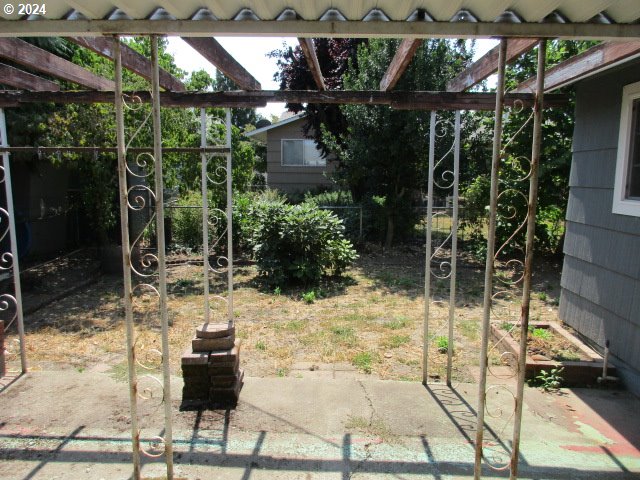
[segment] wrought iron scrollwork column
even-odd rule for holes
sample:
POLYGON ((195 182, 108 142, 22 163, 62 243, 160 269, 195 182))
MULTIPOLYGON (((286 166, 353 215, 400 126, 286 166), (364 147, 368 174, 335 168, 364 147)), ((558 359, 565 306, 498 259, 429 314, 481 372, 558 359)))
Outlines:
MULTIPOLYGON (((26 373, 28 369, 26 351, 20 275, 14 206, 9 157, 9 153, 5 151, 2 155, 2 164, 0 168, 0 183, 4 184, 7 209, 0 208, 0 241, 9 236, 10 252, 4 252, 0 258, 0 271, 11 270, 13 275, 14 295, 6 294, 0 295, 0 313, 6 311, 9 315, 9 319, 5 323, 5 331, 9 330, 13 324, 17 324, 21 366, 21 372, 26 373)), ((4 110, 0 108, 0 146, 8 147, 6 120, 4 110)))
POLYGON ((498 178, 501 154, 504 99, 505 73, 507 42, 503 37, 500 42, 498 68, 498 76, 496 88, 496 102, 494 122, 494 132, 491 171, 491 179, 489 213, 489 221, 487 233, 487 254, 485 270, 482 328, 481 350, 480 357, 480 372, 477 414, 477 422, 474 469, 474 480, 480 480, 483 453, 484 420, 486 404, 486 380, 488 364, 488 345, 493 284, 496 223, 498 200, 498 178))
POLYGON ((511 480, 517 479, 527 347, 532 269, 538 187, 538 169, 540 158, 544 76, 546 49, 546 41, 540 41, 538 47, 538 61, 536 101, 532 112, 502 147, 502 122, 501 100, 504 90, 504 56, 506 46, 503 39, 501 43, 493 158, 492 166, 490 215, 487 245, 487 269, 485 273, 485 295, 479 395, 476 446, 475 478, 480 478, 482 459, 492 470, 509 471, 511 480), (503 337, 520 328, 520 349, 517 356, 509 352, 501 353, 500 358, 501 363, 508 363, 516 368, 513 374, 499 375, 491 370, 489 356, 500 346, 501 338, 490 349, 488 343, 491 315, 498 319, 511 321, 503 337), (483 441, 485 413, 493 418, 503 417, 505 411, 511 412, 501 431, 513 420, 513 433, 510 450, 503 441, 499 452, 489 455, 483 441), (523 157, 514 158, 508 154, 508 149, 533 119, 533 138, 531 159, 523 157), (510 186, 498 193, 500 181, 497 176, 501 160, 505 160, 505 179, 515 171, 517 177, 512 182, 523 182, 528 180, 529 186, 528 196, 516 188, 510 186), (500 208, 508 210, 502 217, 516 226, 504 243, 496 248, 496 223, 500 208), (501 406, 491 410, 487 405, 487 392, 493 389, 506 392, 512 405, 508 410, 501 406), (517 377, 517 385, 515 391, 508 385, 499 383, 487 388, 487 375, 492 373, 498 379, 517 377), (524 232, 526 226, 525 246, 517 249, 525 257, 521 260, 510 253, 510 243, 524 232), (519 316, 508 308, 515 287, 522 288, 519 316), (527 211, 523 219, 516 218, 517 210, 512 203, 518 200, 523 201, 527 211), (497 283, 492 282, 497 264, 511 272, 511 275, 496 275, 497 283), (506 311, 508 318, 502 316, 506 311))
POLYGON ((164 456, 168 480, 173 478, 172 418, 171 403, 167 300, 165 252, 162 147, 160 114, 160 97, 157 36, 151 36, 152 75, 151 84, 152 108, 127 142, 125 140, 125 106, 133 111, 137 109, 125 104, 122 88, 122 65, 120 43, 116 36, 114 43, 114 56, 116 69, 116 96, 115 100, 117 129, 118 163, 123 263, 125 319, 133 454, 133 479, 140 479, 140 453, 153 459, 164 456), (148 295, 158 300, 161 335, 161 351, 154 349, 144 353, 154 354, 161 358, 162 381, 151 374, 138 377, 137 367, 152 371, 156 366, 146 365, 137 358, 137 348, 142 349, 144 345, 138 345, 139 337, 134 328, 134 299, 148 295), (160 402, 164 407, 164 426, 162 435, 151 436, 151 450, 142 448, 138 399, 147 400, 154 398, 153 388, 161 388, 160 402), (128 147, 151 118, 152 122, 153 138, 153 154, 144 153, 136 157, 136 165, 142 172, 131 170, 127 163, 128 147), (144 212, 152 203, 154 207, 153 213, 140 233, 131 241, 129 231, 129 213, 144 212), (145 231, 153 225, 154 219, 157 253, 142 253, 141 242, 145 231), (128 186, 128 177, 142 179, 142 183, 128 186), (145 184, 152 176, 154 180, 153 190, 145 184), (139 387, 142 381, 149 381, 151 386, 144 388, 139 387), (153 171, 145 171, 149 162, 153 165, 153 171), (133 276, 137 281, 134 287, 133 276), (157 279, 157 287, 153 285, 157 279))
MULTIPOLYGON (((233 325, 233 228, 232 215, 233 207, 232 178, 231 121, 231 109, 225 109, 225 146, 218 151, 210 153, 203 151, 201 155, 201 188, 203 207, 202 211, 203 243, 204 306, 204 330, 212 318, 212 301, 214 300, 225 305, 224 316, 219 312, 218 317, 223 316, 226 320, 229 328, 233 325), (209 184, 220 186, 225 185, 226 205, 224 211, 220 208, 209 208, 208 192, 209 184), (209 283, 211 273, 222 275, 226 273, 227 287, 227 296, 217 295, 211 295, 209 283), (224 159, 224 165, 210 165, 214 159, 224 159), (226 236, 226 254, 220 254, 221 247, 226 236), (213 227, 216 237, 210 240, 210 234, 213 227), (209 258, 214 255, 214 266, 209 258), (225 228, 220 229, 223 220, 225 228), (214 173, 209 173, 209 166, 214 173)), ((201 148, 207 148, 207 116, 204 108, 201 108, 201 148)))
POLYGON ((460 132, 461 126, 460 111, 456 111, 454 124, 443 118, 438 120, 436 112, 432 111, 430 118, 428 187, 427 191, 428 201, 426 227, 425 306, 423 345, 423 383, 428 384, 429 348, 431 321, 435 317, 431 309, 431 290, 432 279, 449 280, 449 291, 447 325, 447 335, 448 341, 446 379, 447 385, 451 386, 453 355, 456 290, 458 225, 460 132), (433 249, 433 220, 440 217, 450 219, 450 233, 433 249), (452 202, 450 214, 447 210, 434 214, 434 186, 441 191, 450 191, 452 202), (448 139, 447 133, 451 127, 454 131, 454 142, 436 162, 436 143, 439 138, 448 139), (437 270, 432 269, 432 262, 437 263, 437 270), (452 164, 447 162, 452 155, 452 164))

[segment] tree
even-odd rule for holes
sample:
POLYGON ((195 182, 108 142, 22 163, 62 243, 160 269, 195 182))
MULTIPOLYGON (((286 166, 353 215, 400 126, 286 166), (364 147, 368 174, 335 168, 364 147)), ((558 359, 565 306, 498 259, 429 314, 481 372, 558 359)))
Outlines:
MULTIPOLYGON (((571 86, 562 90, 571 97, 567 106, 544 110, 542 130, 542 148, 539 175, 538 203, 536 229, 536 248, 543 253, 557 253, 562 251, 563 226, 569 187, 568 183, 571 163, 571 148, 574 123, 574 91, 571 86)), ((531 109, 510 109, 508 119, 504 126, 503 143, 515 137, 506 149, 506 153, 500 172, 500 189, 503 193, 501 204, 515 210, 499 215, 496 230, 497 245, 505 244, 526 216, 526 202, 520 193, 528 194, 528 182, 519 181, 528 174, 529 166, 527 159, 531 158, 532 132, 531 124, 516 135, 531 114, 531 109)), ((463 196, 467 199, 469 221, 475 229, 478 246, 481 250, 486 246, 483 232, 486 211, 483 207, 488 204, 490 183, 489 179, 490 165, 478 164, 479 170, 475 178, 469 179, 463 189, 463 196)), ((535 75, 537 67, 537 48, 521 57, 506 69, 506 91, 510 90, 523 81, 535 75)), ((553 66, 593 46, 595 42, 575 41, 550 41, 547 45, 547 66, 553 66)), ((519 234, 510 240, 505 252, 524 251, 525 228, 519 234)))
MULTIPOLYGON (((382 207, 386 221, 385 232, 385 245, 390 246, 398 234, 402 235, 412 229, 415 223, 411 208, 414 196, 426 183, 428 144, 429 112, 396 110, 386 106, 346 105, 339 107, 348 127, 346 132, 337 137, 327 129, 323 129, 324 139, 339 159, 338 175, 341 181, 350 188, 355 201, 373 201, 382 207)), ((422 43, 409 67, 397 85, 396 90, 444 90, 446 81, 466 66, 471 59, 472 53, 463 41, 429 40, 422 43)), ((396 51, 400 41, 377 39, 359 47, 356 63, 351 62, 343 78, 345 89, 364 90, 379 89, 379 83, 396 51)))
MULTIPOLYGON (((329 90, 341 90, 343 86, 343 77, 348 68, 357 70, 357 51, 358 45, 365 43, 365 39, 356 39, 320 38, 314 40, 315 49, 326 86, 329 90)), ((339 105, 328 104, 303 104, 288 103, 285 108, 295 113, 305 111, 307 120, 303 128, 304 133, 315 140, 316 144, 326 156, 329 152, 322 133, 322 125, 339 143, 348 126, 339 105)), ((269 57, 276 58, 279 70, 274 75, 274 80, 279 81, 281 90, 313 90, 318 89, 316 85, 301 47, 299 45, 294 48, 288 47, 270 52, 269 57)))

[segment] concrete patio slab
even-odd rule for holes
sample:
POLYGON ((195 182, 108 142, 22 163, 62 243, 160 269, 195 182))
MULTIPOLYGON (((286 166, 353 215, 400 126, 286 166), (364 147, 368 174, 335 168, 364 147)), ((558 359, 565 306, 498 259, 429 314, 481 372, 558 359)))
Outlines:
MULTIPOLYGON (((172 379, 175 478, 204 479, 343 479, 414 478, 442 480, 472 478, 474 457, 476 384, 460 384, 451 389, 445 386, 355 378, 246 378, 236 411, 178 412, 181 378, 172 379)), ((59 371, 29 373, 0 392, 0 479, 127 479, 131 474, 130 428, 128 386, 105 373, 59 371)), ((535 389, 526 389, 519 479, 636 479, 640 477, 640 400, 627 393, 609 390, 565 389, 556 394, 545 394, 535 389)), ((497 464, 505 460, 513 426, 510 409, 514 400, 502 387, 489 390, 485 451, 488 460, 497 464), (492 418, 502 408, 503 416, 492 418)), ((162 433, 162 410, 158 395, 140 403, 141 435, 146 440, 162 433)), ((145 478, 163 478, 165 470, 161 460, 144 457, 143 474, 145 478)), ((507 474, 485 467, 484 478, 503 478, 507 474)), ((153 388, 153 382, 141 381, 141 387, 153 388)))

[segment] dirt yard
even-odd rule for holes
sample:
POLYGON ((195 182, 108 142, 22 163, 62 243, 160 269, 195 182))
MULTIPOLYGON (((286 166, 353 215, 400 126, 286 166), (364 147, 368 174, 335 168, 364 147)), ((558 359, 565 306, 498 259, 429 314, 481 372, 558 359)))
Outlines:
MULTIPOLYGON (((247 377, 296 376, 301 368, 320 369, 332 364, 347 365, 361 373, 388 379, 415 381, 421 379, 422 340, 424 307, 424 256, 420 249, 406 248, 383 255, 376 251, 362 253, 356 265, 341 279, 332 279, 313 289, 265 289, 257 280, 255 267, 248 263, 235 269, 234 311, 237 336, 242 340, 241 361, 247 377)), ((124 313, 121 277, 103 274, 97 280, 26 316, 27 350, 31 370, 67 369, 109 371, 116 378, 124 380, 126 376, 124 313)), ((480 335, 479 326, 482 315, 483 265, 465 258, 459 265, 455 320, 454 379, 465 382, 472 379, 471 367, 477 364, 480 335)), ((173 372, 179 374, 179 360, 203 317, 202 266, 178 261, 168 268, 171 363, 173 372)), ((156 298, 146 296, 137 298, 134 307, 140 368, 157 369, 160 337, 156 298)), ((437 351, 447 333, 448 301, 448 281, 437 280, 432 289, 430 332, 430 371, 433 381, 444 377, 447 354, 437 351)), ((543 321, 557 320, 560 265, 540 263, 534 274, 531 319, 543 321)), ((512 290, 497 303, 501 311, 517 312, 518 290, 512 290)), ((225 295, 225 277, 211 279, 214 294, 225 295)), ((13 328, 6 341, 7 350, 15 357, 18 346, 13 328)), ((36 288, 25 292, 26 300, 39 294, 36 288)), ((221 315, 226 307, 214 303, 215 315, 221 315)), ((35 284, 48 285, 45 277, 35 284)))

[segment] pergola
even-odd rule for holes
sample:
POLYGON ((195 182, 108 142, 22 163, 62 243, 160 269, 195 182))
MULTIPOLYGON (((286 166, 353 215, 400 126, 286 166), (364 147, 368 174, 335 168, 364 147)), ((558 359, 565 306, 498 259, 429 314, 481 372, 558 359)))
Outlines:
MULTIPOLYGON (((527 231, 527 251, 521 263, 522 306, 519 320, 523 334, 517 372, 512 449, 509 462, 492 467, 510 470, 511 479, 517 477, 531 277, 543 108, 565 104, 566 97, 548 93, 570 82, 640 55, 640 3, 636 0, 401 0, 238 1, 150 0, 127 2, 120 0, 52 0, 38 4, 5 3, 0 24, 0 56, 27 69, 78 84, 86 90, 61 92, 58 84, 15 67, 0 63, 1 83, 17 89, 0 92, 0 108, 18 108, 25 103, 115 103, 118 145, 105 150, 117 152, 119 177, 131 418, 133 478, 140 478, 140 454, 164 456, 168 478, 174 478, 170 402, 165 402, 165 424, 158 454, 141 449, 137 417, 138 400, 132 299, 138 289, 145 289, 159 298, 162 333, 163 398, 170 398, 166 293, 162 166, 160 107, 260 107, 269 102, 367 104, 431 111, 426 262, 423 382, 427 383, 430 290, 433 260, 446 267, 450 285, 449 330, 452 341, 455 301, 460 110, 495 110, 490 203, 481 346, 479 397, 475 450, 475 477, 479 479, 483 460, 490 322, 495 298, 494 273, 502 247, 495 244, 496 214, 500 202, 499 179, 500 160, 507 146, 501 143, 504 107, 532 108, 533 140, 528 179, 528 214, 519 227, 527 231), (327 91, 312 37, 386 37, 403 39, 377 91, 327 91), (214 36, 297 36, 318 89, 314 91, 265 91, 250 73, 223 49, 214 36), (393 90, 424 38, 500 38, 500 44, 450 82, 446 92, 403 92, 393 90), (243 89, 235 92, 186 92, 183 83, 158 66, 158 39, 160 35, 179 36, 243 89), (115 81, 107 80, 18 38, 36 36, 62 36, 115 62, 115 81), (158 248, 146 261, 157 265, 156 272, 140 274, 131 256, 136 240, 129 239, 128 215, 144 207, 153 197, 158 248), (450 188, 454 200, 449 260, 438 260, 431 236, 434 186, 450 188), (152 104, 153 148, 129 150, 124 127, 124 112, 130 99, 152 104), (603 39, 601 44, 545 72, 545 47, 547 39, 603 39), (538 74, 506 94, 504 81, 505 64, 538 46, 538 74), (435 157, 437 110, 456 110, 455 137, 451 167, 435 157), (127 153, 146 153, 153 162, 154 188, 128 185, 127 153), (122 68, 128 69, 151 82, 151 92, 122 92, 122 68), (120 42, 119 36, 151 35, 152 49, 150 60, 120 42), (469 89, 494 73, 498 74, 496 93, 467 93, 469 89), (443 186, 435 178, 439 168, 450 172, 452 181, 443 186), (143 277, 141 283, 132 283, 136 275, 143 277)), ((213 157, 223 157, 227 197, 227 254, 222 266, 228 279, 227 320, 233 324, 233 278, 230 114, 228 110, 226 145, 206 145, 206 116, 202 114, 202 146, 196 149, 176 148, 172 150, 199 152, 202 158, 203 226, 207 226, 207 166, 213 157)), ((22 372, 27 370, 9 159, 9 153, 39 147, 9 147, 3 113, 0 109, 0 129, 4 175, 11 254, 3 256, 14 276, 15 319, 21 342, 22 372)), ((204 323, 209 321, 210 294, 205 286, 204 323)), ((211 269, 206 254, 202 272, 207 279, 211 269)), ((449 348, 448 384, 451 380, 451 352, 449 348)), ((206 228, 203 237, 205 252, 209 250, 206 228)), ((55 147, 80 152, 82 147, 55 147)))

